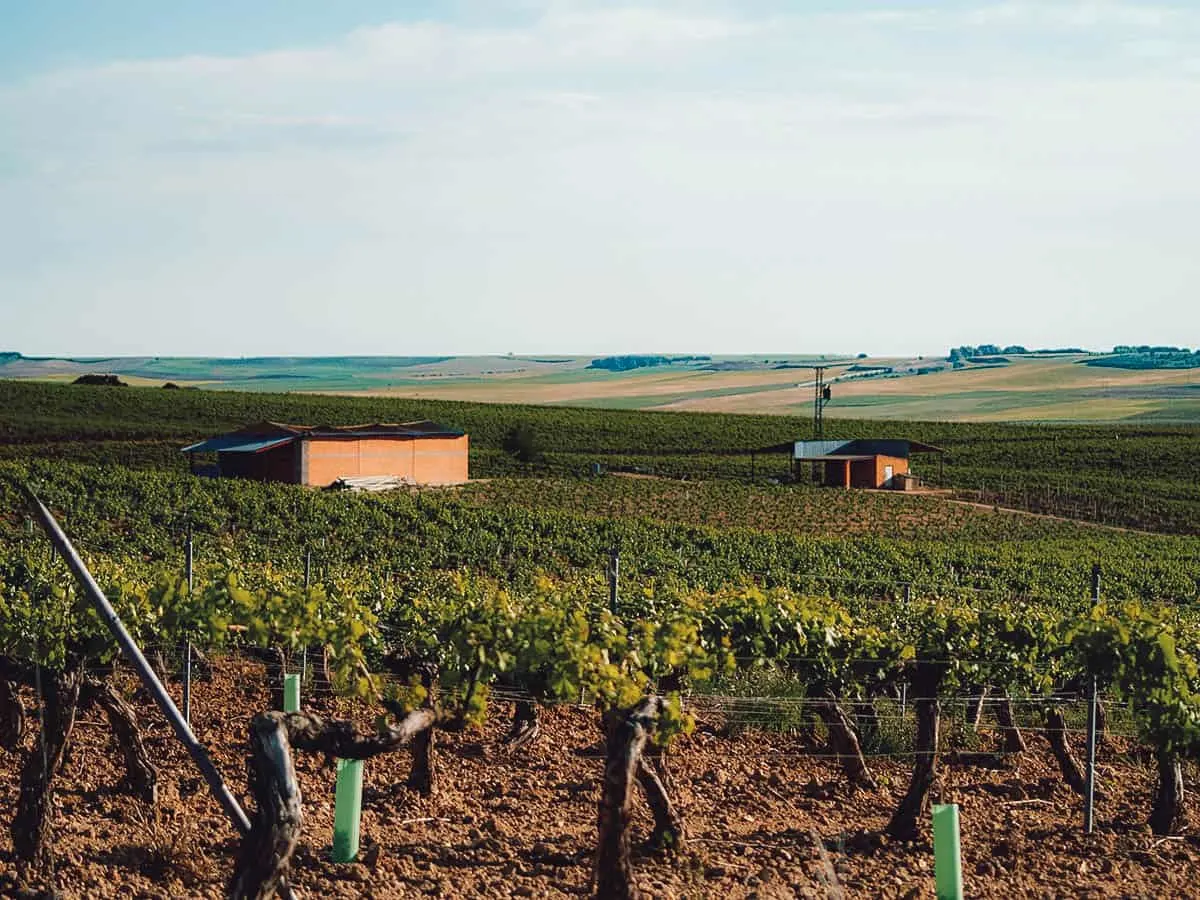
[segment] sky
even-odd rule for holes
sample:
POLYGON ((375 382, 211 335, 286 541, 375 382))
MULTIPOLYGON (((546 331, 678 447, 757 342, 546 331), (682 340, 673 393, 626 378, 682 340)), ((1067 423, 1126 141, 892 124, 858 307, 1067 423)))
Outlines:
POLYGON ((599 3, 511 0, 399 3, 310 0, 0 0, 0 349, 35 355, 264 355, 692 352, 921 354, 969 342, 1107 348, 1118 343, 1200 345, 1200 3, 886 0, 599 3))

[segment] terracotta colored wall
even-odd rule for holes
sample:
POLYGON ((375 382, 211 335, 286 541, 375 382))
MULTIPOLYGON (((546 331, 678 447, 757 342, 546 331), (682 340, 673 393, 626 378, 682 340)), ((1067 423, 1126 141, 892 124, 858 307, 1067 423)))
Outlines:
POLYGON ((456 437, 385 438, 348 439, 316 438, 304 441, 306 484, 324 486, 343 476, 389 475, 400 476, 421 484, 464 484, 468 478, 468 437, 456 437))
POLYGON ((459 437, 449 437, 421 438, 414 441, 413 473, 416 481, 423 484, 461 484, 468 480, 469 441, 467 435, 459 437))
POLYGON ((884 487, 884 467, 890 464, 893 468, 893 478, 909 471, 907 459, 887 456, 876 456, 874 461, 875 463, 875 486, 884 487))
POLYGON ((884 468, 890 464, 893 468, 893 478, 908 471, 908 459, 879 455, 867 460, 853 460, 848 462, 849 470, 847 474, 847 462, 838 460, 825 462, 825 485, 830 486, 864 488, 878 488, 884 486, 884 468))

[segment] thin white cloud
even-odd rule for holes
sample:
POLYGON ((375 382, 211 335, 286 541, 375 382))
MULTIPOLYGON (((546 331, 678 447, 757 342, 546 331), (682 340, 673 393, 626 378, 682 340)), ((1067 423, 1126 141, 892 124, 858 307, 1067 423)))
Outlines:
POLYGON ((1200 26, 1191 7, 1052 2, 853 9, 823 13, 552 6, 515 24, 399 23, 359 30, 319 46, 223 58, 188 56, 54 72, 0 88, 0 299, 14 347, 55 352, 444 352, 648 348, 738 351, 858 346, 926 350, 1004 324, 1005 335, 1029 328, 1028 342, 1177 341, 1179 328, 1200 331, 1200 317, 1185 288, 1200 272, 1186 239, 1200 219, 1200 186, 1192 174, 1200 140, 1200 26))

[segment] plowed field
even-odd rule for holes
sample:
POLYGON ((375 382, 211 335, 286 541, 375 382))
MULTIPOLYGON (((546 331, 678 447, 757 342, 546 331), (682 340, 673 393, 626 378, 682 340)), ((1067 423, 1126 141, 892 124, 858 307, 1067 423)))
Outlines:
MULTIPOLYGON (((410 757, 403 751, 365 763, 362 862, 332 865, 333 771, 319 758, 302 754, 297 762, 307 821, 293 862, 292 884, 302 897, 543 897, 588 896, 601 770, 597 716, 588 709, 560 708, 544 713, 541 739, 528 749, 510 753, 499 744, 509 709, 499 702, 483 730, 438 736, 439 793, 424 799, 403 787, 410 757)), ((876 791, 847 796, 836 768, 798 737, 751 731, 728 737, 722 721, 701 716, 695 734, 680 740, 671 750, 672 788, 690 829, 688 849, 667 862, 638 852, 636 865, 641 887, 652 897, 826 897, 829 866, 849 897, 933 897, 933 860, 929 843, 897 844, 879 835, 908 782, 906 758, 871 760, 883 786, 876 791)), ((1143 827, 1154 783, 1149 764, 1119 739, 1103 753, 1097 835, 1082 836, 1080 804, 1059 777, 1041 736, 1029 734, 1030 751, 1006 770, 944 764, 934 797, 961 805, 966 896, 978 898, 1048 897, 1183 897, 1200 893, 1200 844, 1195 837, 1157 839, 1143 827)), ((64 897, 221 897, 237 840, 157 711, 135 696, 161 776, 158 815, 116 790, 122 772, 104 720, 95 712, 82 712, 72 752, 58 783, 54 879, 64 897)), ((250 717, 269 703, 261 671, 248 663, 218 661, 215 681, 194 688, 195 727, 237 795, 245 800, 245 737, 250 717)), ((20 896, 7 824, 16 803, 20 757, 0 754, 0 896, 20 896)), ((636 840, 648 836, 651 822, 643 807, 635 817, 636 840)), ((305 698, 317 709, 335 706, 329 699, 305 698)), ((25 751, 34 747, 34 734, 25 734, 25 751)))

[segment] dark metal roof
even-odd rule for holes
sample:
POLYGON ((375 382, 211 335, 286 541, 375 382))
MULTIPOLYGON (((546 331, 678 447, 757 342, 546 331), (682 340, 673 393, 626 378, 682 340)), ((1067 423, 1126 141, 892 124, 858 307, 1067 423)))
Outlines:
POLYGON ((796 441, 793 450, 795 460, 819 460, 857 458, 865 458, 875 456, 889 456, 899 458, 907 458, 914 453, 941 453, 946 451, 935 446, 902 439, 857 439, 851 440, 796 441))
POLYGON ((214 437, 182 448, 183 452, 255 453, 288 443, 296 439, 291 436, 268 438, 250 439, 247 435, 230 435, 214 437))
POLYGON ((302 439, 319 438, 415 437, 459 437, 465 435, 463 431, 444 427, 431 422, 419 422, 415 423, 389 424, 382 423, 358 426, 317 426, 297 436, 302 439))
POLYGON ((840 454, 813 455, 809 456, 797 457, 795 458, 805 461, 865 461, 873 459, 878 455, 891 456, 891 454, 866 454, 862 455, 846 454, 840 454))
POLYGON ((251 424, 229 434, 214 437, 182 448, 182 452, 259 452, 297 440, 313 439, 404 438, 429 437, 462 437, 466 432, 449 428, 427 420, 405 423, 377 423, 347 426, 324 425, 320 426, 308 426, 269 422, 251 424))

